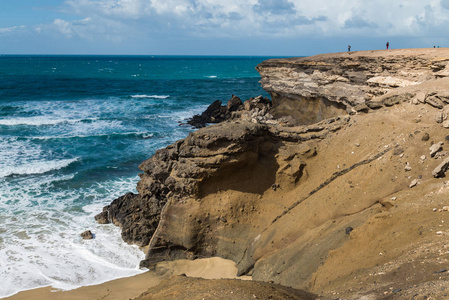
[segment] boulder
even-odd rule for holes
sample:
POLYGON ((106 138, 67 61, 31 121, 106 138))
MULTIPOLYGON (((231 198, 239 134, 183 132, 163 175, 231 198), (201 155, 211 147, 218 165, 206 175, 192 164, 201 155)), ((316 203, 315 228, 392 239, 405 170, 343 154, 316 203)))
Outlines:
POLYGON ((219 100, 216 100, 210 105, 208 107, 204 112, 199 115, 196 115, 187 121, 187 124, 189 124, 197 128, 201 128, 206 126, 208 122, 209 123, 215 123, 223 121, 225 118, 224 114, 225 112, 221 105, 223 103, 219 100))
POLYGON ((449 167, 449 158, 446 158, 443 162, 438 165, 432 172, 432 175, 436 178, 444 177, 445 175, 445 173, 449 167))
POLYGON ((444 102, 440 100, 437 96, 428 96, 425 100, 426 103, 436 108, 442 109, 444 106, 444 102))
POLYGON ((158 195, 152 195, 149 191, 143 197, 139 194, 129 193, 116 199, 109 205, 105 207, 101 213, 94 217, 100 224, 111 223, 122 228, 122 237, 125 242, 142 246, 148 245, 151 237, 157 227, 160 220, 160 212, 166 201, 164 197, 164 189, 158 189, 161 185, 156 182, 146 183, 149 189, 154 191, 158 195))
POLYGON ((241 109, 243 104, 240 98, 236 96, 232 95, 232 97, 227 103, 227 111, 229 112, 233 112, 241 109))
POLYGON ((443 149, 442 147, 444 143, 443 142, 439 142, 439 143, 434 144, 429 148, 430 152, 430 156, 433 157, 439 152, 443 149))
POLYGON ((264 109, 264 108, 268 109, 271 108, 271 101, 267 98, 262 97, 264 96, 257 96, 259 97, 251 98, 243 103, 245 111, 251 111, 257 108, 260 109, 264 109))
POLYGON ((90 230, 86 230, 86 231, 80 234, 81 237, 86 240, 93 239, 94 237, 94 236, 90 230))

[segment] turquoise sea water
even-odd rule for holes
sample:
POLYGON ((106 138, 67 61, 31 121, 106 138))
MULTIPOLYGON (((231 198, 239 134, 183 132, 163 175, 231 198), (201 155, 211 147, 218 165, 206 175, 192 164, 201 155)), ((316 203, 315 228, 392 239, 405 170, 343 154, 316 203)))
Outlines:
POLYGON ((69 289, 102 282, 139 273, 138 264, 143 255, 137 247, 124 244, 120 237, 120 230, 113 225, 97 225, 92 217, 115 198, 127 192, 135 192, 139 163, 148 158, 158 149, 186 136, 193 129, 188 126, 179 126, 179 122, 203 110, 216 99, 227 101, 234 94, 244 99, 259 95, 269 96, 261 89, 255 66, 267 58, 261 57, 73 56, 0 56, 0 298, 25 290, 50 285, 56 288, 69 289), (92 230, 96 239, 83 241, 79 234, 88 229, 92 230))

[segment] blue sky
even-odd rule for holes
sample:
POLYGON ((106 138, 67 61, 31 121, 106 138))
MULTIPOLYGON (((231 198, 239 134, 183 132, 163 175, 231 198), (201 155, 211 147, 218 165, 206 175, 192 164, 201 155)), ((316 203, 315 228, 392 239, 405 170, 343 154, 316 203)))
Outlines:
POLYGON ((362 0, 218 0, 0 0, 0 54, 114 54, 173 55, 250 55, 297 56, 346 51, 349 43, 353 50, 383 49, 388 40, 392 48, 418 48, 438 46, 444 47, 449 46, 449 0, 362 0))

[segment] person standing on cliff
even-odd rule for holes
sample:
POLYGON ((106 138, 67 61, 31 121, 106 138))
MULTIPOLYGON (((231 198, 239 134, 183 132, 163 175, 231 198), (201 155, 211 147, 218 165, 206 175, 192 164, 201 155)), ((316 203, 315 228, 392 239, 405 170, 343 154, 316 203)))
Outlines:
POLYGON ((387 42, 386 44, 386 48, 388 51, 389 47, 389 42, 387 42))
POLYGON ((348 45, 348 52, 350 52, 351 46, 352 45, 348 45))

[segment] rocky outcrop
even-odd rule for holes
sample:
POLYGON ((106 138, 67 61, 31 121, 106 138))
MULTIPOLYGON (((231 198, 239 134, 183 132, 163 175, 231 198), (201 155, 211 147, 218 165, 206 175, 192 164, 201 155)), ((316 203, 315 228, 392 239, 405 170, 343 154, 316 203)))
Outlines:
POLYGON ((151 266, 162 260, 218 256, 236 261, 240 274, 251 275, 255 280, 269 281, 333 297, 352 299, 390 297, 413 297, 432 285, 438 287, 431 296, 443 297, 436 272, 446 263, 444 235, 449 234, 436 207, 448 206, 449 184, 439 179, 447 170, 447 155, 436 141, 445 141, 449 134, 443 125, 448 113, 447 99, 449 82, 446 73, 449 51, 418 50, 408 53, 400 50, 384 52, 345 53, 308 58, 271 60, 259 65, 263 87, 272 94, 273 110, 258 106, 258 100, 246 101, 241 105, 234 101, 225 108, 233 110, 231 119, 193 132, 188 137, 160 150, 138 167, 143 171, 137 187, 138 195, 128 194, 113 201, 97 218, 101 222, 112 222, 121 227, 124 240, 149 248, 142 266, 151 266))
POLYGON ((281 300, 285 299, 296 300, 313 300, 318 299, 318 296, 313 294, 291 288, 270 283, 240 280, 222 279, 209 280, 198 278, 189 278, 185 276, 173 276, 168 279, 163 281, 157 286, 150 289, 133 300, 166 300, 205 299, 226 300, 235 299, 242 300, 265 299, 274 299, 281 300))
MULTIPOLYGON (((101 223, 111 222, 121 227, 123 239, 127 242, 143 246, 150 245, 150 250, 143 266, 162 260, 180 258, 207 257, 217 255, 238 260, 244 251, 244 245, 240 243, 236 245, 235 238, 228 237, 229 242, 222 242, 223 235, 233 234, 233 227, 242 225, 239 215, 246 210, 255 212, 255 205, 235 204, 237 208, 228 209, 202 208, 204 215, 197 213, 198 205, 204 205, 200 199, 221 191, 233 190, 256 197, 280 181, 294 183, 298 182, 303 174, 305 164, 300 157, 313 157, 317 151, 304 144, 299 153, 286 152, 280 150, 284 142, 293 143, 322 139, 329 133, 337 131, 348 122, 349 118, 336 118, 313 126, 287 127, 263 124, 244 120, 227 122, 191 133, 188 137, 164 149, 159 150, 149 159, 138 166, 144 173, 140 174, 141 179, 137 186, 138 195, 130 193, 115 200, 95 218, 101 223), (281 155, 283 161, 279 164, 276 159, 275 155, 281 155), (217 233, 217 223, 221 229, 217 233)), ((239 239, 245 239, 254 232, 239 232, 239 239)))
POLYGON ((274 109, 271 113, 276 117, 291 116, 300 124, 310 124, 326 118, 346 113, 363 112, 412 100, 428 103, 434 107, 441 108, 448 103, 447 91, 423 91, 418 88, 420 84, 435 79, 449 77, 449 58, 439 56, 442 52, 425 50, 412 52, 408 50, 400 49, 387 52, 379 51, 351 52, 338 55, 326 54, 302 58, 270 59, 256 66, 262 77, 261 83, 263 88, 271 94, 274 109), (395 89, 409 87, 410 93, 402 92, 398 95, 394 93, 395 89))
POLYGON ((267 98, 260 96, 242 102, 239 97, 232 95, 232 98, 228 101, 226 106, 223 106, 221 101, 217 100, 212 103, 204 112, 198 115, 195 115, 191 118, 187 120, 187 124, 191 125, 196 128, 202 128, 210 124, 224 122, 222 121, 233 119, 241 119, 249 121, 253 120, 255 123, 274 119, 268 112, 271 107, 271 101, 267 98))

